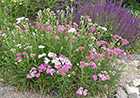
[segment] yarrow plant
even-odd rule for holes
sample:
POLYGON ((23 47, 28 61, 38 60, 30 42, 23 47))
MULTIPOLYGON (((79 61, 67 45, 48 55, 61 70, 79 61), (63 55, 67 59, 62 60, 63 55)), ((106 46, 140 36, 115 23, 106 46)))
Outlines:
POLYGON ((111 44, 106 41, 99 38, 104 37, 105 32, 108 33, 108 30, 104 27, 98 26, 98 24, 92 24, 89 20, 91 19, 87 16, 81 16, 81 30, 76 23, 69 22, 69 23, 65 22, 60 25, 58 20, 56 20, 56 15, 49 9, 37 12, 37 17, 36 28, 30 27, 27 23, 21 26, 25 28, 21 28, 25 31, 23 33, 20 29, 9 31, 3 27, 2 35, 0 41, 2 41, 2 52, 1 50, 2 58, 2 64, 9 70, 6 72, 10 74, 9 79, 11 85, 16 84, 21 90, 25 91, 29 87, 34 90, 37 88, 39 88, 42 94, 57 92, 57 97, 87 97, 94 96, 94 97, 98 94, 104 96, 111 93, 113 89, 120 79, 120 77, 126 75, 128 67, 126 62, 117 59, 117 56, 120 55, 124 58, 130 57, 128 59, 133 60, 130 54, 127 57, 123 50, 118 47, 114 47, 118 40, 121 40, 123 45, 125 45, 129 42, 118 35, 114 34, 110 35, 112 42, 111 44), (85 24, 82 23, 85 19, 85 24), (100 30, 97 28, 101 28, 100 30))

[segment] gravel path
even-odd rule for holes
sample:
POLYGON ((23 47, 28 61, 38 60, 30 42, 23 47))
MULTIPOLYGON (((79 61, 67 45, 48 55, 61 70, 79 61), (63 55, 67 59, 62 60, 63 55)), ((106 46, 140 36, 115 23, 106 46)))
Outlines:
POLYGON ((44 95, 44 96, 40 94, 31 92, 29 90, 27 93, 27 91, 23 93, 24 92, 18 92, 20 91, 15 92, 16 87, 14 86, 8 86, 10 85, 2 87, 1 85, 4 83, 0 83, 0 98, 53 98, 55 97, 51 97, 49 94, 44 95))
MULTIPOLYGON (((0 83, 0 98, 54 98, 54 96, 56 95, 52 96, 48 94, 44 95, 44 96, 38 93, 34 93, 29 91, 25 91, 24 93, 22 92, 18 92, 20 91, 15 92, 16 87, 14 86, 8 86, 10 85, 2 87, 1 85, 4 83, 0 83)), ((140 74, 139 76, 138 71, 134 71, 136 72, 133 72, 127 76, 122 79, 121 80, 119 86, 121 86, 121 87, 125 85, 127 81, 132 80, 136 78, 140 78, 140 74)), ((131 55, 135 60, 139 60, 140 62, 140 54, 133 54, 131 55)), ((130 70, 127 71, 130 72, 133 67, 136 67, 133 65, 128 66, 130 67, 130 70)), ((127 63, 129 61, 131 61, 129 59, 125 59, 127 63)), ((139 65, 140 67, 140 64, 139 65)))

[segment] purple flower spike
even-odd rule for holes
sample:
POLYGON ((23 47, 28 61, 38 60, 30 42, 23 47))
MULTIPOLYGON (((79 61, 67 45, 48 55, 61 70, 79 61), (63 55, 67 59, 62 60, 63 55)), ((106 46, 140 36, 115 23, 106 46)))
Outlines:
POLYGON ((9 5, 7 11, 7 17, 9 13, 9 5))

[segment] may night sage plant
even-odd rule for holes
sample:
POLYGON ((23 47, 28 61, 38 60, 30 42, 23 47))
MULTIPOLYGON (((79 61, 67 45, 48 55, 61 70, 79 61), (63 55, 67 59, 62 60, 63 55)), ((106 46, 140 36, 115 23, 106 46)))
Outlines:
MULTIPOLYGON (((80 27, 80 17, 83 15, 87 15, 91 17, 92 23, 96 23, 100 25, 101 26, 105 27, 111 32, 104 35, 106 36, 104 40, 106 40, 108 39, 108 35, 110 35, 110 33, 115 34, 117 34, 122 37, 128 40, 129 42, 130 43, 124 46, 130 46, 130 47, 134 45, 136 41, 140 40, 140 20, 139 15, 137 16, 131 14, 129 10, 125 8, 125 5, 121 8, 123 0, 119 1, 121 2, 116 3, 116 0, 110 0, 112 1, 106 0, 108 1, 103 3, 102 0, 95 0, 95 5, 93 5, 92 0, 90 0, 90 3, 83 0, 83 2, 84 3, 80 4, 80 0, 79 0, 78 4, 75 0, 74 5, 75 6, 69 6, 69 8, 65 14, 63 18, 61 17, 63 16, 59 15, 57 16, 58 20, 62 23, 61 19, 62 19, 66 18, 68 23, 70 21, 76 22, 80 27)), ((57 10, 62 10, 60 9, 59 9, 57 10)))

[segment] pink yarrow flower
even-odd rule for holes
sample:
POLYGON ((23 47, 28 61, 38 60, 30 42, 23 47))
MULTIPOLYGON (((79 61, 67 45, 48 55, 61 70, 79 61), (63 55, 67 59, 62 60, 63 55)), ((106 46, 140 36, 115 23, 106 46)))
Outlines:
POLYGON ((108 54, 111 55, 117 55, 117 53, 113 50, 109 50, 108 54))
POLYGON ((104 88, 108 89, 108 87, 105 83, 104 88))
POLYGON ((50 22, 49 24, 48 22, 47 26, 51 26, 50 22))
POLYGON ((84 62, 84 61, 80 61, 80 67, 89 66, 84 62), (83 66, 83 65, 84 65, 85 66, 83 66))
POLYGON ((124 58, 128 57, 124 54, 122 52, 121 54, 123 57, 124 58))
POLYGON ((89 51, 90 54, 93 54, 93 51, 89 51))
POLYGON ((114 35, 113 38, 119 38, 119 36, 118 35, 114 35))
POLYGON ((82 95, 82 92, 85 97, 87 94, 87 89, 83 90, 85 88, 81 87, 75 92, 78 94, 82 95))
POLYGON ((131 56, 129 59, 134 60, 131 56))
POLYGON ((38 26, 40 26, 40 24, 38 23, 35 24, 38 26))
POLYGON ((66 36, 65 39, 68 39, 70 37, 66 36))
POLYGON ((55 39, 60 39, 59 36, 55 36, 55 39))
POLYGON ((31 53, 30 56, 31 57, 35 56, 35 54, 31 53))
POLYGON ((86 59, 89 59, 89 56, 85 56, 86 59))
POLYGON ((29 78, 32 78, 28 73, 27 78, 31 79, 29 78))
POLYGON ((25 52, 21 53, 24 55, 27 55, 27 53, 25 52))
POLYGON ((22 55, 21 53, 18 53, 17 56, 22 55))
POLYGON ((94 80, 97 80, 97 75, 93 75, 92 78, 94 78, 94 80))
POLYGON ((76 74, 73 70, 72 74, 75 75, 76 74))
POLYGON ((113 57, 109 56, 108 59, 113 59, 113 57))
POLYGON ((86 15, 85 18, 89 18, 91 16, 86 15))
POLYGON ((70 42, 75 43, 75 41, 74 40, 70 40, 70 42))
POLYGON ((40 75, 40 73, 36 74, 36 75, 37 79, 40 75))
POLYGON ((89 28, 93 31, 95 31, 95 27, 91 27, 89 28))
POLYGON ((101 34, 96 34, 99 36, 104 36, 101 34))
POLYGON ((78 49, 83 50, 85 48, 83 47, 78 47, 78 49))
POLYGON ((21 58, 22 57, 17 57, 16 60, 20 60, 21 58))
POLYGON ((4 32, 2 31, 4 30, 0 30, 0 33, 4 32))
POLYGON ((125 39, 121 39, 121 40, 124 44, 125 45, 129 44, 129 42, 125 39))
POLYGON ((101 45, 101 44, 98 40, 96 43, 97 45, 101 45))
POLYGON ((101 39, 101 44, 102 44, 106 43, 107 45, 107 42, 102 40, 101 39))

